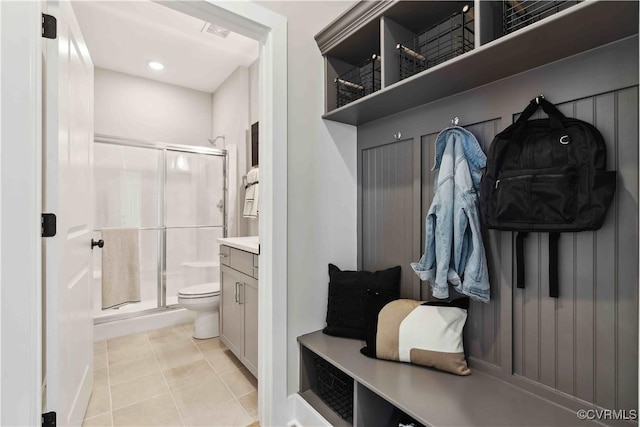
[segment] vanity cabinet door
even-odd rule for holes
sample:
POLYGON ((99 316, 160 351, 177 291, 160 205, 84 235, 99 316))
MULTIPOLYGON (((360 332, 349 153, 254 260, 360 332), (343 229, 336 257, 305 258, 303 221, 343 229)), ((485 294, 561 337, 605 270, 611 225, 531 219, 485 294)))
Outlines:
POLYGON ((242 360, 252 374, 257 377, 258 368, 258 281, 254 279, 245 279, 242 289, 242 300, 244 321, 243 352, 243 356, 242 360))
POLYGON ((241 355, 242 333, 243 325, 242 306, 239 302, 241 296, 243 279, 243 275, 230 268, 225 266, 221 266, 221 303, 220 307, 221 315, 221 334, 222 340, 232 351, 235 355, 241 355))

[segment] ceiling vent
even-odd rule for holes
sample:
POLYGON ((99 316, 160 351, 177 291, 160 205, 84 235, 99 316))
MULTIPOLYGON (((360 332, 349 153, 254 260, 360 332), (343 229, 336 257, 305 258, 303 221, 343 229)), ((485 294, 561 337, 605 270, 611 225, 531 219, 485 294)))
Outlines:
POLYGON ((220 26, 210 23, 205 23, 204 27, 202 28, 202 32, 203 32, 215 35, 220 37, 225 38, 229 35, 230 31, 230 30, 220 26))

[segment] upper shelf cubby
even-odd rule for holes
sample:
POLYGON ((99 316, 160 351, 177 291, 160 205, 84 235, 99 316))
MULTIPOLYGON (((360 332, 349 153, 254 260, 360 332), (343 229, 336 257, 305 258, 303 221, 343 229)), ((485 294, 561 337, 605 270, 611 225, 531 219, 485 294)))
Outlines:
POLYGON ((328 112, 382 89, 381 75, 380 42, 381 38, 379 22, 375 20, 367 23, 353 32, 351 36, 343 40, 328 51, 325 56, 326 74, 326 108, 328 112))
MULTIPOLYGON (((317 35, 316 40, 326 63, 326 113, 323 118, 354 125, 359 125, 490 83, 624 38, 638 34, 638 1, 591 0, 582 2, 498 1, 415 1, 396 0, 388 2, 363 1, 358 3, 317 35), (402 80, 398 45, 463 11, 465 5, 469 6, 464 21, 473 32, 473 46, 457 55, 452 55, 402 80), (374 26, 378 28, 381 84, 380 89, 366 94, 339 107, 336 101, 335 78, 346 68, 341 68, 340 58, 363 58, 372 54, 370 43, 360 57, 355 54, 363 34, 368 34, 369 40, 375 38, 374 26), (523 8, 511 13, 520 24, 506 32, 504 26, 509 7, 515 5, 523 8), (562 7, 547 11, 534 18, 532 12, 551 3, 562 3, 562 7)), ((424 39, 433 39, 434 33, 429 33, 424 39)), ((461 22, 448 23, 450 29, 461 22)))
POLYGON ((429 2, 419 1, 404 1, 393 4, 381 18, 381 43, 383 47, 382 64, 382 79, 386 87, 420 72, 437 65, 465 52, 472 50, 475 46, 474 2, 446 1, 429 2))

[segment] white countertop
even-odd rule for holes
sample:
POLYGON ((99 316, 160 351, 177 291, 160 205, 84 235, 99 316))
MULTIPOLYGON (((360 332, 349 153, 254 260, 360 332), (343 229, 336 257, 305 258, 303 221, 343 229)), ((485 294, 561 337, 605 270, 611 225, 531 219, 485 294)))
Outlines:
POLYGON ((247 237, 238 237, 222 238, 218 238, 218 242, 222 245, 230 246, 231 247, 256 254, 260 254, 259 236, 249 236, 247 237))

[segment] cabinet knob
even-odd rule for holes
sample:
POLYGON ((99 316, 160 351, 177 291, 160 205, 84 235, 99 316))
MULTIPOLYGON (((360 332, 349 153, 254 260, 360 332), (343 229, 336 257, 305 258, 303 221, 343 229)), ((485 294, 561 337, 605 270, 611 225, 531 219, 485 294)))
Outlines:
POLYGON ((402 133, 400 132, 395 132, 393 136, 395 140, 400 140, 402 136, 402 133))
POLYGON ((218 255, 223 258, 225 258, 229 256, 228 254, 220 253, 218 255))

